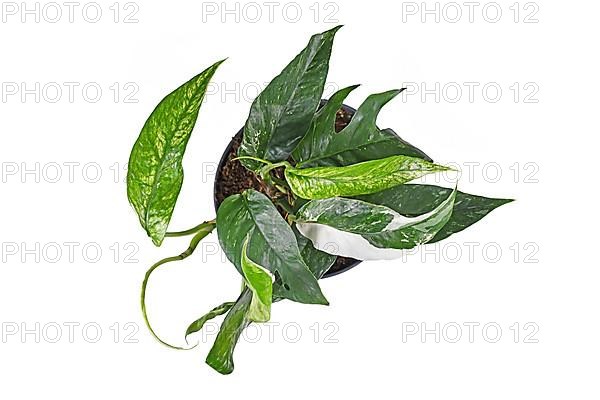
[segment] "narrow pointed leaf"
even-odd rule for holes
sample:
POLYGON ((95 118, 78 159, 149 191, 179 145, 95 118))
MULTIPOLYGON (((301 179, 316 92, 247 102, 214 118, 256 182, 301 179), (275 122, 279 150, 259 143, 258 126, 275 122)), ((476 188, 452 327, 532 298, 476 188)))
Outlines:
POLYGON ((178 88, 164 98, 150 115, 132 149, 129 161, 127 177, 127 187, 128 199, 136 211, 142 226, 157 246, 161 244, 164 237, 183 182, 183 172, 182 161, 186 147, 197 118, 200 107, 210 80, 222 61, 219 61, 178 88))
POLYGON ((273 290, 274 296, 285 298, 302 303, 319 304, 329 304, 322 293, 317 281, 302 258, 293 231, 268 198, 263 194, 253 190, 248 190, 241 194, 228 197, 221 205, 217 213, 217 230, 220 243, 229 260, 235 265, 239 272, 243 274, 241 263, 242 247, 246 237, 250 237, 247 249, 247 254, 249 258, 272 273, 276 279, 273 290))
POLYGON ((254 322, 267 322, 270 318, 270 312, 272 301, 272 293, 273 291, 271 275, 267 272, 265 268, 254 262, 247 256, 248 236, 242 247, 241 264, 242 270, 246 284, 252 291, 253 295, 248 313, 248 318, 254 322))
POLYGON ((354 87, 349 87, 341 90, 332 96, 331 100, 320 111, 316 116, 306 137, 301 141, 293 152, 293 156, 299 167, 332 166, 344 166, 370 160, 389 157, 395 155, 404 155, 432 161, 424 152, 402 139, 390 129, 380 130, 376 125, 376 119, 383 106, 396 96, 403 90, 393 90, 371 95, 361 104, 348 125, 339 133, 335 132, 334 125, 329 123, 330 118, 334 118, 337 111, 336 104, 340 103, 354 87))
POLYGON ((188 336, 201 330, 206 322, 212 319, 229 311, 235 303, 233 302, 226 302, 214 308, 204 315, 189 325, 185 333, 186 341, 188 336))
POLYGON ((220 328, 219 332, 211 349, 206 359, 206 363, 218 372, 222 374, 229 374, 234 370, 233 353, 240 336, 245 328, 249 325, 251 321, 248 317, 248 312, 252 298, 252 292, 249 288, 245 288, 227 314, 220 328))
MULTIPOLYGON (((451 193, 451 189, 430 185, 416 185, 411 184, 396 187, 377 193, 359 197, 365 201, 389 207, 404 215, 410 216, 419 215, 430 211, 441 204, 451 193)), ((454 208, 450 220, 435 236, 429 243, 440 241, 455 233, 459 232, 476 223, 496 208, 513 201, 509 199, 499 199, 473 195, 458 191, 456 197, 454 208)))
MULTIPOLYGON (((239 156, 250 156, 273 161, 281 161, 287 159, 297 144, 307 132, 312 118, 320 102, 328 71, 331 51, 334 37, 340 26, 325 32, 312 36, 308 44, 269 84, 253 102, 248 119, 245 125, 243 139, 239 152, 239 156)), ((241 164, 252 170, 257 171, 262 165, 255 161, 244 159, 241 164)))
POLYGON ((321 154, 323 146, 333 139, 336 134, 335 129, 335 124, 338 110, 342 107, 343 103, 346 98, 359 85, 354 85, 341 89, 333 94, 324 106, 316 113, 312 119, 309 129, 307 133, 298 144, 292 153, 292 157, 298 162, 305 160, 309 160, 314 154, 321 154))
POLYGON ((387 158, 368 161, 343 167, 286 168, 285 177, 295 195, 307 199, 321 199, 338 196, 354 196, 373 193, 414 180, 428 174, 449 170, 449 168, 429 162, 419 158, 404 156, 392 156, 387 158))

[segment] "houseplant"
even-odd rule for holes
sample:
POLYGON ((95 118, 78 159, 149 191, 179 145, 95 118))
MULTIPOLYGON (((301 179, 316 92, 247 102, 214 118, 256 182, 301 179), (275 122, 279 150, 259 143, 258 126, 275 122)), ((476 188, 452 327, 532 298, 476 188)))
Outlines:
POLYGON ((329 304, 317 283, 341 256, 360 260, 396 258, 406 249, 441 240, 475 223, 491 211, 511 200, 486 198, 460 192, 456 189, 406 183, 425 175, 450 170, 435 163, 420 150, 400 138, 390 129, 378 129, 376 119, 381 108, 402 90, 393 90, 368 96, 355 112, 342 104, 355 85, 341 89, 320 107, 334 37, 340 26, 312 37, 307 45, 260 94, 252 104, 243 132, 225 153, 217 181, 229 179, 230 185, 216 185, 217 216, 184 232, 166 232, 183 180, 182 159, 209 82, 222 60, 216 63, 165 97, 150 115, 132 149, 127 178, 128 197, 143 227, 156 246, 160 246, 165 237, 193 235, 189 248, 178 256, 163 259, 148 269, 142 284, 141 304, 144 319, 151 333, 163 344, 173 347, 160 339, 149 324, 145 304, 146 285, 152 272, 165 263, 184 259, 191 255, 201 240, 216 229, 221 248, 242 276, 243 288, 237 300, 217 306, 188 326, 186 336, 198 331, 209 319, 226 314, 206 362, 220 373, 227 374, 233 371, 233 352, 239 336, 248 324, 269 321, 272 302, 284 299, 310 304, 329 304))

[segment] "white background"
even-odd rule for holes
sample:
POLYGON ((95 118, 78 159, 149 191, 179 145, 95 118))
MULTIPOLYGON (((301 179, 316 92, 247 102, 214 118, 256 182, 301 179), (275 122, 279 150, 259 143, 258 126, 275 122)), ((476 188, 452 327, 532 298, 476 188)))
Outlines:
MULTIPOLYGON (((69 7, 58 2, 62 17, 55 23, 57 6, 39 3, 37 13, 26 14, 22 3, 4 2, 0 34, 2 100, 0 104, 1 220, 2 265, 0 269, 0 369, 2 398, 205 398, 209 397, 362 398, 366 396, 475 399, 598 398, 598 263, 594 261, 598 221, 594 181, 586 177, 596 168, 598 123, 597 2, 515 2, 478 3, 469 22, 469 8, 459 1, 462 17, 456 23, 456 5, 440 2, 437 14, 422 15, 422 4, 392 1, 276 2, 271 18, 265 3, 139 2, 135 4, 99 2, 103 15, 93 24, 96 8, 79 2, 69 22, 69 7), (142 230, 126 198, 124 171, 132 145, 149 113, 163 96, 215 61, 229 57, 216 74, 185 156, 186 178, 170 228, 177 231, 214 217, 211 173, 230 137, 243 125, 253 96, 304 46, 310 35, 344 23, 337 36, 331 60, 328 91, 361 82, 346 102, 356 107, 368 94, 415 83, 420 92, 394 100, 380 113, 379 127, 391 127, 440 162, 457 162, 465 173, 459 187, 469 193, 517 199, 446 242, 397 261, 369 262, 321 284, 331 307, 280 302, 273 307, 271 336, 267 327, 240 342, 235 353, 235 372, 222 377, 203 363, 215 334, 208 334, 196 349, 187 352, 170 350, 151 339, 139 311, 139 288, 146 268, 160 258, 176 254, 187 247, 188 238, 170 239, 156 249, 142 230), (439 344, 433 332, 421 338, 422 327, 433 331, 439 323, 439 344), (470 341, 467 323, 477 323, 470 341), (463 336, 452 344, 458 324, 463 336), (407 329, 416 327, 420 332, 407 336, 407 329), (475 87, 471 100, 466 82, 475 87), (503 13, 494 24, 498 7, 503 13), (97 86, 103 91, 95 102, 97 86)), ((233 266, 214 253, 216 239, 213 234, 193 257, 155 272, 147 292, 151 320, 162 337, 181 346, 187 324, 217 304, 236 299, 241 281, 233 266)))

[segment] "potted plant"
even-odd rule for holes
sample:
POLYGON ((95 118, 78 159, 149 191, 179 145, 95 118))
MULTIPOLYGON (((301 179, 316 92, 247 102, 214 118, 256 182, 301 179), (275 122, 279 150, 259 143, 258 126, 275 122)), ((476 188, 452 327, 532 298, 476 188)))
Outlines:
POLYGON ((394 258, 416 246, 441 240, 477 222, 492 210, 512 200, 480 197, 449 188, 407 183, 423 176, 450 170, 433 162, 425 153, 402 139, 390 129, 378 129, 375 120, 382 107, 403 90, 394 90, 371 95, 355 110, 342 104, 355 85, 337 91, 328 101, 321 101, 334 37, 340 26, 312 37, 307 45, 254 100, 244 127, 234 138, 221 159, 215 183, 216 217, 184 232, 166 232, 183 180, 182 159, 209 82, 222 61, 217 62, 166 96, 150 115, 132 149, 127 177, 128 199, 138 215, 140 223, 155 244, 159 247, 165 237, 193 235, 188 249, 179 255, 161 260, 148 269, 142 284, 141 305, 144 319, 151 333, 163 344, 172 347, 157 336, 148 321, 145 300, 146 285, 151 274, 159 265, 189 257, 202 239, 216 229, 221 248, 242 276, 243 287, 237 300, 220 304, 187 327, 186 336, 199 331, 208 320, 226 313, 219 332, 205 362, 222 374, 233 372, 233 350, 244 328, 250 324, 269 321, 272 302, 285 299, 308 304, 329 304, 317 281, 325 275, 346 270, 361 260, 394 258))

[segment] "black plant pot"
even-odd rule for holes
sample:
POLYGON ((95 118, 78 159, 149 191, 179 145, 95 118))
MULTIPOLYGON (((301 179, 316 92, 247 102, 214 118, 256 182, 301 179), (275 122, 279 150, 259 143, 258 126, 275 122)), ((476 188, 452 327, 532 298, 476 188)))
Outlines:
MULTIPOLYGON (((243 127, 232 139, 225 150, 219 162, 216 173, 213 194, 214 192, 214 202, 215 210, 217 210, 222 200, 218 198, 219 184, 223 178, 223 170, 229 159, 228 155, 232 154, 233 146, 241 141, 243 133, 243 127)), ((340 274, 347 271, 361 263, 361 261, 345 257, 339 257, 330 269, 322 278, 325 278, 340 274)), ((346 124, 350 120, 356 111, 355 109, 346 105, 342 105, 342 109, 347 117, 346 124)), ((326 99, 321 101, 321 106, 326 103, 326 99)))

